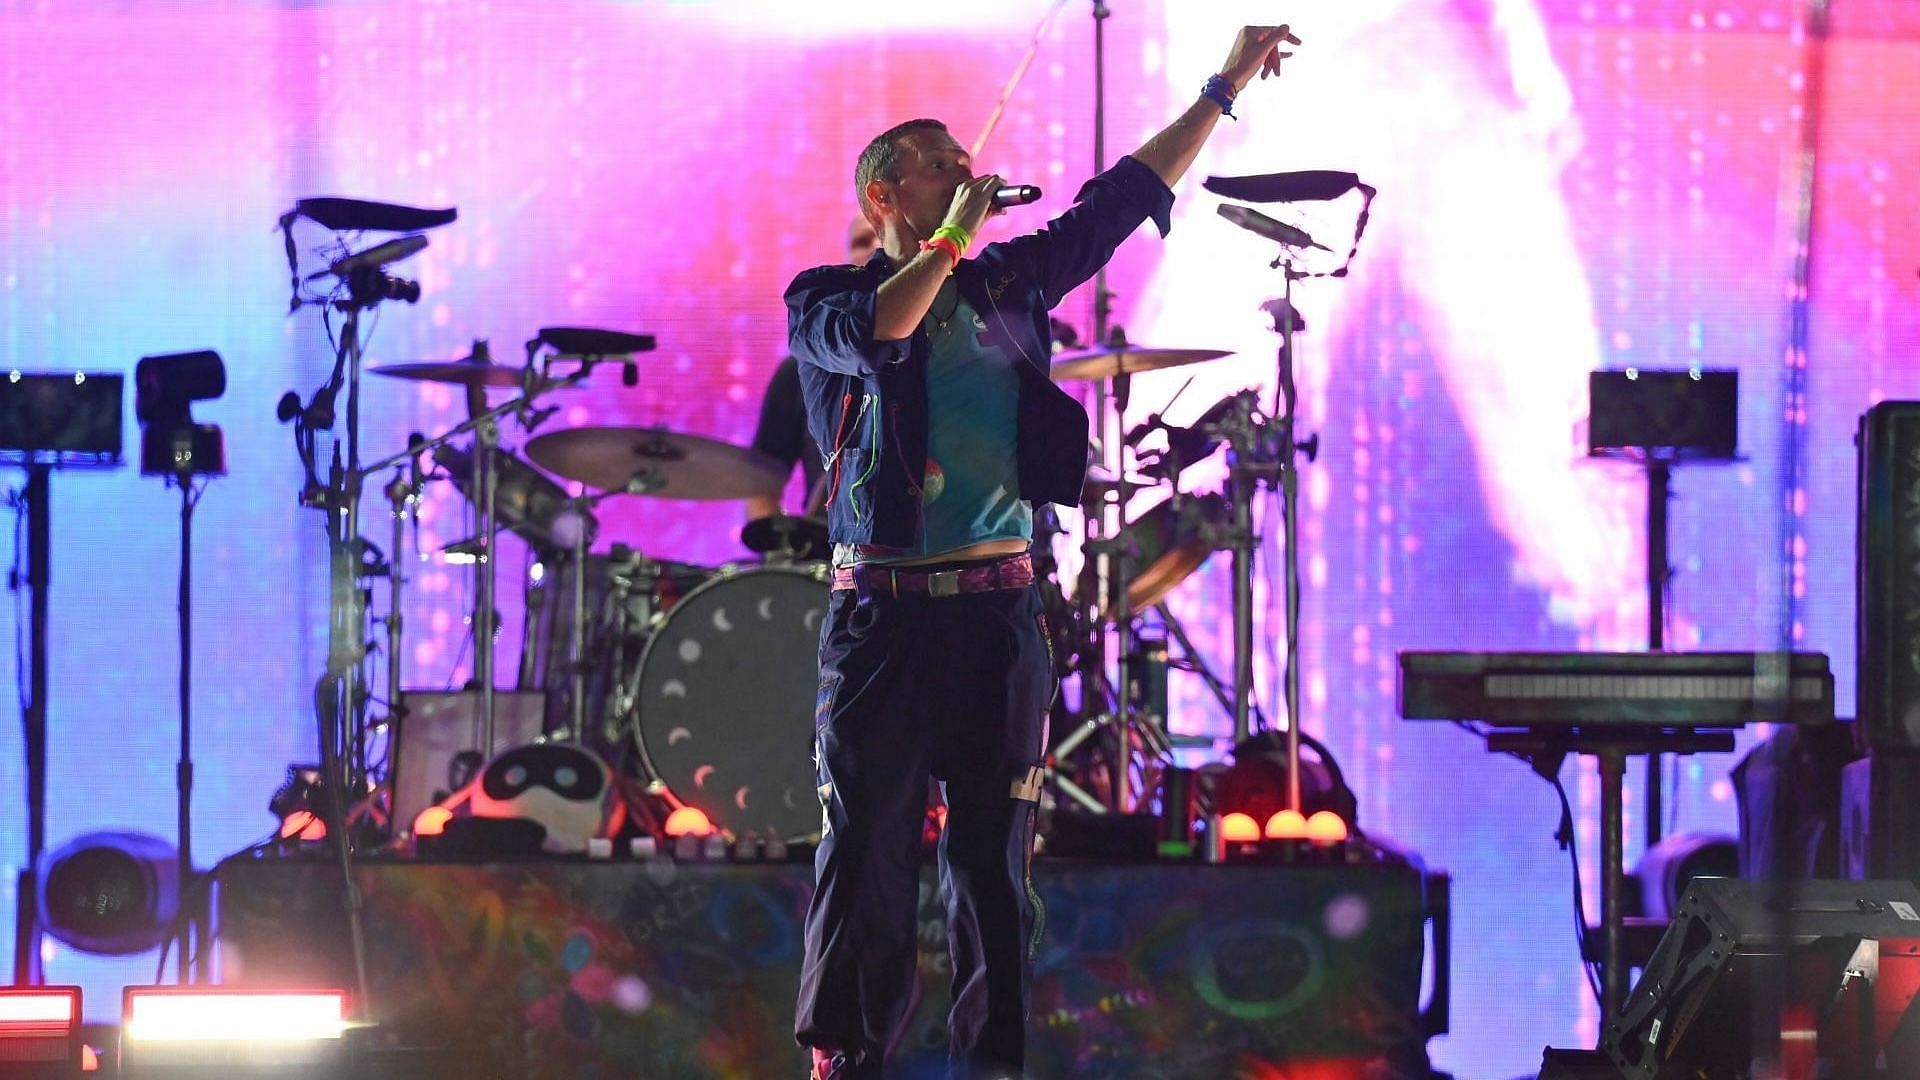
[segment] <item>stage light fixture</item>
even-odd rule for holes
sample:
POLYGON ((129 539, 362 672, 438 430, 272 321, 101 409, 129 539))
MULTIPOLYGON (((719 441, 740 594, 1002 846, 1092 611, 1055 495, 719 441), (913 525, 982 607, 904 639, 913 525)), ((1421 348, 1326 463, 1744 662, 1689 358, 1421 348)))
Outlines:
POLYGON ((1297 810, 1289 808, 1274 813, 1267 821, 1264 832, 1266 839, 1273 840, 1304 840, 1308 838, 1308 819, 1297 810))
POLYGON ((1336 813, 1326 810, 1320 810, 1305 820, 1305 838, 1316 846, 1328 847, 1345 842, 1349 836, 1349 830, 1346 822, 1336 813))
POLYGON ((416 837, 425 836, 439 836, 443 834, 449 821, 455 816, 453 810, 441 805, 433 805, 423 809, 415 818, 412 831, 416 837))
POLYGON ((249 1077, 332 1079, 345 1074, 348 1058, 344 1037, 348 1029, 346 993, 341 990, 261 990, 218 987, 144 986, 124 990, 120 1054, 121 1075, 128 1078, 249 1077))
POLYGON ((195 475, 222 475, 226 472, 222 434, 218 426, 194 424, 190 409, 192 401, 218 399, 226 390, 226 375, 221 357, 212 350, 143 357, 136 366, 136 418, 142 427, 141 474, 186 478, 195 475))
POLYGON ((1261 840, 1262 830, 1260 824, 1249 814, 1238 812, 1230 812, 1220 819, 1221 839, 1227 843, 1252 843, 1261 840))
POLYGON ((674 810, 667 818, 664 827, 667 836, 676 838, 686 836, 706 837, 714 832, 714 828, 707 814, 695 807, 683 806, 674 810))
POLYGON ((43 857, 36 877, 38 908, 43 929, 57 939, 83 952, 106 955, 128 955, 155 947, 171 933, 180 905, 178 854, 171 843, 146 834, 114 831, 83 834, 43 857))
POLYGON ((78 986, 43 986, 35 987, 0 987, 0 1080, 48 1080, 76 1076, 81 1070, 85 1050, 80 1038, 82 992, 78 986))

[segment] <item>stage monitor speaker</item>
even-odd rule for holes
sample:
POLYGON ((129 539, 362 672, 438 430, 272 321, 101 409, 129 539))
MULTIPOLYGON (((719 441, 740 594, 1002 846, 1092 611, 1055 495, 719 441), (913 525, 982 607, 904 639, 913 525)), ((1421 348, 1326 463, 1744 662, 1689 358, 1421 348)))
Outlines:
POLYGON ((1875 405, 1862 415, 1856 441, 1858 454, 1858 493, 1856 545, 1857 720, 1865 745, 1876 751, 1920 752, 1920 401, 1887 401, 1875 405))
MULTIPOLYGON (((1912 999, 1910 986, 1899 1000, 1888 1004, 1878 974, 1883 953, 1904 963, 1895 990, 1912 982, 1913 958, 1920 948, 1920 890, 1907 881, 1805 881, 1781 883, 1787 890, 1785 912, 1770 899, 1771 883, 1735 878, 1702 878, 1695 881, 1622 1009, 1603 1026, 1600 1048, 1626 1077, 1654 1080, 1731 1080, 1751 1074, 1753 989, 1756 978, 1786 977, 1786 1004, 1820 1019, 1820 1052, 1854 1063, 1873 1056, 1856 1049, 1863 1028, 1875 1051, 1904 1058, 1901 1069, 1920 1065, 1907 1039, 1891 1040, 1912 999), (1836 1018, 1834 1005, 1846 991, 1861 994, 1849 972, 1860 972, 1873 980, 1873 998, 1855 996, 1857 1007, 1836 1018), (1881 1015, 1862 1026, 1860 1012, 1872 1018, 1876 1007, 1881 1015)), ((1917 1071, 1897 1071, 1891 1075, 1920 1075, 1917 1071)))
MULTIPOLYGON (((465 762, 467 779, 477 775, 490 756, 475 745, 481 699, 478 692, 406 691, 407 714, 400 730, 397 773, 394 783, 394 819, 396 829, 409 829, 419 812, 451 792, 462 778, 454 773, 461 753, 474 752, 465 762)), ((528 743, 543 735, 544 694, 537 692, 495 692, 495 752, 528 743)))

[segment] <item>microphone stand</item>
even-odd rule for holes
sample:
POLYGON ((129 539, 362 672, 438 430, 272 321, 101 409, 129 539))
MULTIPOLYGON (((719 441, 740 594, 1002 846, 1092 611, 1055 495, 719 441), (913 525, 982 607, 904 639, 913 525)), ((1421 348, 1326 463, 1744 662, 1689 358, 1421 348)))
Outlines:
MULTIPOLYGON (((1288 252, 1275 262, 1283 271, 1283 311, 1273 313, 1282 339, 1277 358, 1277 384, 1280 409, 1278 461, 1282 498, 1283 571, 1285 595, 1285 704, 1287 720, 1286 744, 1289 808, 1302 811, 1300 772, 1301 711, 1298 656, 1300 609, 1297 509, 1298 485, 1297 454, 1304 448, 1295 440, 1296 402, 1293 343, 1296 314, 1292 303, 1293 285, 1297 275, 1288 252)), ((1252 738, 1247 712, 1252 687, 1251 580, 1251 549, 1245 553, 1246 565, 1241 567, 1242 551, 1234 554, 1236 580, 1234 600, 1236 644, 1235 697, 1237 735, 1252 738)), ((1250 516, 1250 505, 1235 501, 1236 527, 1242 515, 1250 516)), ((1317 440, 1307 450, 1310 460, 1317 450, 1317 440)))
POLYGON ((335 444, 327 485, 313 494, 312 503, 326 514, 329 545, 330 624, 327 669, 314 689, 326 797, 321 807, 342 878, 356 985, 356 1010, 363 1019, 375 1015, 367 971, 362 901, 352 870, 352 846, 348 829, 348 793, 361 790, 362 780, 355 752, 366 693, 363 683, 365 600, 359 585, 363 557, 358 508, 364 474, 359 463, 359 395, 363 357, 359 316, 383 297, 358 288, 357 274, 347 300, 336 303, 346 314, 336 354, 336 378, 343 372, 348 399, 345 461, 335 444))

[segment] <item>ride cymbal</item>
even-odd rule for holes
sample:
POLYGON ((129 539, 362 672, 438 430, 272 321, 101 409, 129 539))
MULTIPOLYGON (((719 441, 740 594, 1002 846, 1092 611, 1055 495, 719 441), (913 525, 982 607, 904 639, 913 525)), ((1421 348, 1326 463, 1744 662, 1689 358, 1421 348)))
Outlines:
POLYGON ((785 472, 777 462, 751 449, 707 437, 674 432, 658 427, 624 427, 602 426, 557 431, 535 437, 523 447, 528 457, 552 473, 604 490, 631 488, 637 493, 677 499, 722 500, 777 494, 785 482, 785 472))

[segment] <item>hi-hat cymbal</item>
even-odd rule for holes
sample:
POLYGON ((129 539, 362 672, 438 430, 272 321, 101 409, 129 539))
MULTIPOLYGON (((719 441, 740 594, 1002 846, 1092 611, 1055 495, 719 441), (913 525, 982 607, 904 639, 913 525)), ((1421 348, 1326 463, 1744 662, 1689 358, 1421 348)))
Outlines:
POLYGON ((369 368, 369 373, 404 379, 469 386, 517 388, 522 385, 523 369, 468 359, 450 361, 430 361, 386 364, 369 368))
POLYGON ((1228 351, 1218 350, 1158 348, 1128 345, 1124 346, 1094 348, 1056 354, 1050 372, 1052 380, 1095 380, 1111 378, 1120 375, 1163 369, 1201 362, 1230 355, 1228 351))
POLYGON ((761 554, 787 554, 800 559, 825 559, 831 553, 828 526, 824 519, 777 513, 747 522, 740 534, 741 543, 748 549, 761 554))
POLYGON ((633 487, 637 493, 677 499, 722 500, 777 494, 785 482, 784 470, 773 460, 753 450, 703 436, 673 432, 663 428, 599 426, 557 431, 535 437, 523 447, 528 457, 550 472, 606 491, 633 487))

